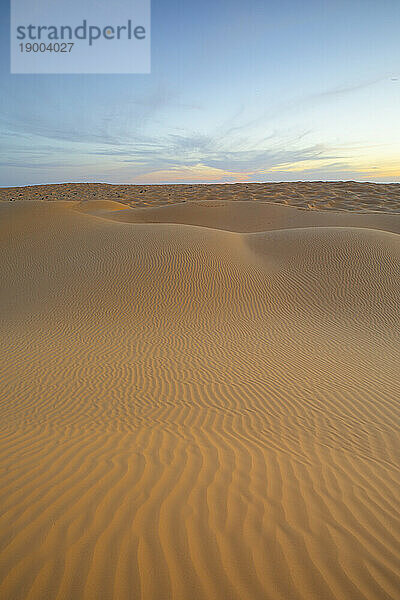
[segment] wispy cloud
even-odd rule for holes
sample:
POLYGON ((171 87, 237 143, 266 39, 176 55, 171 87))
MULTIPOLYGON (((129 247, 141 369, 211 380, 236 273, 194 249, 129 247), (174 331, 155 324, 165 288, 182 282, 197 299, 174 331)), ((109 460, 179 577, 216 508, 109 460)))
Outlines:
MULTIPOLYGON (((102 172, 133 179, 154 177, 157 173, 183 179, 197 174, 201 179, 206 173, 213 177, 242 179, 246 177, 261 180, 270 175, 277 177, 282 173, 320 173, 322 168, 327 173, 351 172, 353 167, 349 162, 349 153, 342 148, 334 148, 322 143, 312 142, 312 130, 290 131, 271 127, 271 108, 254 117, 246 120, 246 112, 243 106, 207 132, 187 129, 180 130, 168 125, 169 112, 163 119, 163 111, 171 109, 189 112, 202 111, 200 106, 181 103, 176 93, 158 87, 150 93, 126 99, 124 103, 97 107, 98 115, 72 116, 62 121, 57 113, 47 116, 33 111, 21 118, 16 112, 0 117, 0 127, 7 151, 0 155, 0 166, 38 170, 70 170, 71 178, 85 167, 88 174, 102 172), (159 119, 161 124, 158 131, 153 125, 159 119)), ((385 78, 380 77, 350 85, 339 86, 282 103, 276 110, 281 113, 303 105, 319 102, 344 94, 348 94, 377 84, 385 78)))

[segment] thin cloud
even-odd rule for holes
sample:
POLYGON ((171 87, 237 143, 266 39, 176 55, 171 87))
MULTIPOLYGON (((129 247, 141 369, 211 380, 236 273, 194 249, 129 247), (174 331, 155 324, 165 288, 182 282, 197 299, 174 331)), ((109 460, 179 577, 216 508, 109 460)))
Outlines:
MULTIPOLYGON (((22 119, 17 115, 5 115, 0 120, 0 127, 7 138, 7 154, 3 153, 0 159, 0 164, 4 166, 38 169, 60 169, 70 167, 72 172, 79 167, 94 167, 98 170, 124 170, 129 167, 132 175, 202 166, 207 169, 240 174, 249 174, 253 177, 264 176, 266 171, 273 170, 274 177, 288 165, 312 161, 332 160, 332 168, 324 167, 324 172, 333 172, 335 168, 345 171, 352 168, 342 162, 341 150, 330 148, 322 144, 307 144, 308 130, 291 135, 270 129, 271 111, 267 111, 255 118, 245 121, 243 106, 210 132, 193 131, 185 133, 170 131, 163 134, 149 133, 143 123, 149 121, 153 123, 158 113, 168 106, 176 108, 178 99, 175 95, 160 88, 150 94, 127 100, 123 106, 113 106, 101 112, 99 123, 95 118, 71 124, 67 122, 61 124, 57 114, 46 120, 34 114, 26 115, 22 119)), ((297 100, 291 100, 280 106, 275 114, 303 105, 363 89, 381 82, 385 78, 381 77, 376 79, 338 87, 316 93, 297 100)), ((188 110, 193 110, 199 107, 180 105, 188 110)))

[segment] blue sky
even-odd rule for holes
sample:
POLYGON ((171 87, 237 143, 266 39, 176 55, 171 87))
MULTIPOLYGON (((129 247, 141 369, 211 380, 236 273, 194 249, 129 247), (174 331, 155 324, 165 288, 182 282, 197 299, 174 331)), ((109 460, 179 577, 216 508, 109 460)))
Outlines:
POLYGON ((152 71, 150 75, 11 75, 9 63, 9 2, 1 0, 0 181, 1 186, 70 181, 102 181, 117 183, 211 182, 357 179, 373 181, 400 181, 400 2, 396 0, 247 0, 202 0, 152 0, 152 71))

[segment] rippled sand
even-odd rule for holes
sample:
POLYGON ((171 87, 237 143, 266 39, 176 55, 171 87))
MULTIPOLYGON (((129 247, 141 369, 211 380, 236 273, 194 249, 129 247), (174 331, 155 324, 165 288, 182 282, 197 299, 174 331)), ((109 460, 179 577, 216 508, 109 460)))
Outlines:
POLYGON ((0 402, 0 598, 7 600, 209 600, 397 600, 400 587, 399 507, 400 289, 400 185, 318 183, 259 185, 217 186, 115 186, 83 184, 0 190, 0 402))

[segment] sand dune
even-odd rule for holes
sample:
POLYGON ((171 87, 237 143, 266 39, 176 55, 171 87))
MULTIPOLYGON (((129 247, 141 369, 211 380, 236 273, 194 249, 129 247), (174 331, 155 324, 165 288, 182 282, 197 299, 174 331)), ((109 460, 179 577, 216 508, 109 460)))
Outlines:
POLYGON ((275 203, 321 211, 330 211, 380 212, 400 215, 400 184, 384 184, 351 182, 332 182, 315 181, 309 182, 210 184, 194 185, 190 184, 160 185, 119 185, 83 183, 73 184, 43 185, 15 188, 0 188, 0 200, 32 200, 48 201, 77 200, 116 201, 134 207, 158 206, 188 202, 193 203, 208 201, 214 202, 227 200, 231 203, 238 201, 275 203))
POLYGON ((203 201, 148 209, 121 204, 108 197, 82 201, 72 196, 65 201, 49 202, 31 200, 0 203, 0 323, 1 333, 0 426, 0 597, 7 599, 130 599, 335 600, 396 599, 400 588, 398 400, 400 396, 400 244, 398 215, 321 212, 250 202, 203 201))
POLYGON ((194 203, 181 203, 152 207, 130 207, 117 202, 110 202, 106 205, 103 201, 83 201, 79 206, 79 210, 118 221, 136 223, 171 223, 201 226, 237 232, 259 232, 277 229, 308 227, 364 227, 400 233, 400 214, 342 212, 299 210, 299 208, 267 203, 238 201, 234 202, 224 201, 198 201, 194 203))

